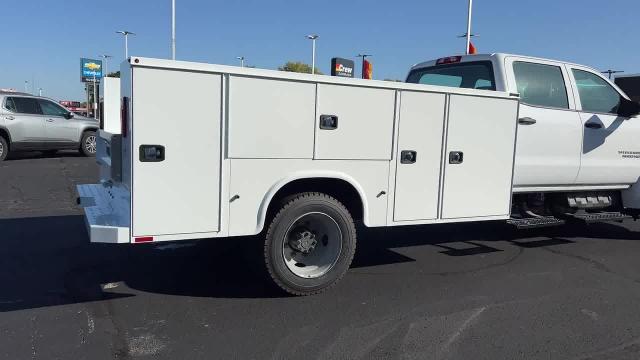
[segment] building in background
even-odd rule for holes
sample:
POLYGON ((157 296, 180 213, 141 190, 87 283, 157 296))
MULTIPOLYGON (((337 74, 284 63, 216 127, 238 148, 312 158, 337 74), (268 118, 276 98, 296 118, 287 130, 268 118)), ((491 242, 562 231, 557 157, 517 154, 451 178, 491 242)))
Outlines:
POLYGON ((87 114, 87 107, 85 106, 83 107, 81 102, 77 101, 76 101, 62 100, 64 101, 59 101, 59 104, 63 106, 72 112, 79 115, 86 116, 87 114))

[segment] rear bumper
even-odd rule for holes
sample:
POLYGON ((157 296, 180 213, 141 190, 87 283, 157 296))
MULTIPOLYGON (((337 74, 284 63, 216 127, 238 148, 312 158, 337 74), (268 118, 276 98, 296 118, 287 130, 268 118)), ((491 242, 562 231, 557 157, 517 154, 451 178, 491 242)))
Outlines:
POLYGON ((129 193, 126 189, 115 186, 107 186, 100 184, 77 185, 77 190, 79 195, 78 202, 84 208, 85 216, 85 221, 90 238, 90 242, 95 243, 130 243, 131 239, 130 230, 130 197, 129 193))

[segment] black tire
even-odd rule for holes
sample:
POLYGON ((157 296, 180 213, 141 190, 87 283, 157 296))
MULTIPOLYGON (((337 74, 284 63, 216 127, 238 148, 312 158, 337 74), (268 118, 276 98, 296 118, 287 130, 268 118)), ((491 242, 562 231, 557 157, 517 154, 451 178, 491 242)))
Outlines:
POLYGON ((9 153, 9 146, 6 139, 2 136, 0 136, 0 161, 2 161, 6 159, 9 153))
POLYGON ((273 281, 282 289, 290 294, 301 296, 319 294, 336 284, 346 273, 354 257, 356 246, 356 229, 352 216, 345 206, 333 197, 322 193, 309 193, 299 194, 291 198, 279 211, 274 217, 267 231, 264 247, 264 258, 266 267, 273 281), (289 239, 300 234, 300 228, 309 229, 308 233, 312 233, 313 239, 317 236, 322 237, 316 243, 316 247, 305 254, 295 249, 289 239), (306 258, 321 258, 320 263, 330 258, 331 265, 321 266, 310 265, 309 269, 327 269, 323 271, 317 270, 317 276, 296 274, 290 268, 292 262, 298 267, 306 268, 306 264, 301 264, 291 258, 293 253, 304 262, 306 258), (290 255, 289 263, 286 258, 285 251, 290 255), (335 236, 329 235, 334 231, 335 236), (300 225, 300 220, 305 226, 300 225))
POLYGON ((82 136, 80 146, 80 152, 85 156, 90 157, 95 156, 96 151, 97 147, 97 143, 96 132, 92 131, 85 131, 82 136))

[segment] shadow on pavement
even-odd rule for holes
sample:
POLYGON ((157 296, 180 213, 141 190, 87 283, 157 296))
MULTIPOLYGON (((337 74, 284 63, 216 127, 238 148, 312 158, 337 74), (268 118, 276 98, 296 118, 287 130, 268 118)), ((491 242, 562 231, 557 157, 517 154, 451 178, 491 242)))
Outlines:
POLYGON ((74 150, 61 150, 54 152, 42 152, 38 151, 18 152, 10 153, 5 161, 12 161, 32 159, 38 159, 61 158, 66 157, 70 158, 81 157, 86 157, 78 151, 74 150))
MULTIPOLYGON (((0 294, 0 312, 136 296, 136 291, 186 296, 232 298, 266 298, 286 296, 272 285, 266 276, 262 263, 262 240, 257 237, 248 237, 141 245, 88 244, 83 216, 69 216, 25 218, 0 220, 0 280, 4 287, 0 294), (106 290, 103 284, 122 282, 126 285, 106 290)), ((451 256, 451 261, 460 256, 469 256, 503 251, 480 242, 506 242, 519 247, 530 248, 573 243, 568 238, 578 237, 635 240, 638 234, 621 226, 602 224, 585 227, 570 227, 525 231, 516 231, 501 223, 476 223, 402 227, 386 229, 362 229, 353 268, 416 261, 392 250, 401 247, 432 245, 442 249, 443 256, 451 256)))

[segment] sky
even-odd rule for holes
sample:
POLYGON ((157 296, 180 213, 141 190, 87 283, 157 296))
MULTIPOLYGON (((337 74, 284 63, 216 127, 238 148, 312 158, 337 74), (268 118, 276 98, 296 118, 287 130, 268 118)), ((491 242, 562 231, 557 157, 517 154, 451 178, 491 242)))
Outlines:
MULTIPOLYGON (((238 65, 237 55, 246 57, 248 65, 272 70, 290 60, 311 63, 311 44, 304 35, 318 33, 316 64, 321 71, 329 73, 330 59, 335 56, 354 59, 361 51, 372 55, 374 79, 404 79, 410 66, 419 62, 464 52, 464 40, 455 37, 466 32, 467 0, 324 1, 256 0, 176 0, 177 44, 177 60, 238 65)), ((135 56, 170 58, 170 18, 171 0, 104 0, 100 1, 60 0, 0 0, 3 4, 2 29, 2 49, 0 59, 0 88, 23 90, 28 80, 28 91, 36 93, 42 87, 43 95, 59 100, 84 100, 84 87, 80 80, 80 57, 97 58, 102 54, 112 55, 108 65, 108 72, 117 70, 124 57, 124 40, 115 30, 129 30, 138 34, 129 40, 129 54, 135 56)), ((479 53, 505 52, 564 60, 587 65, 603 70, 611 69, 640 74, 640 50, 638 46, 640 6, 639 0, 474 0, 473 33, 480 35, 474 41, 479 53)))

